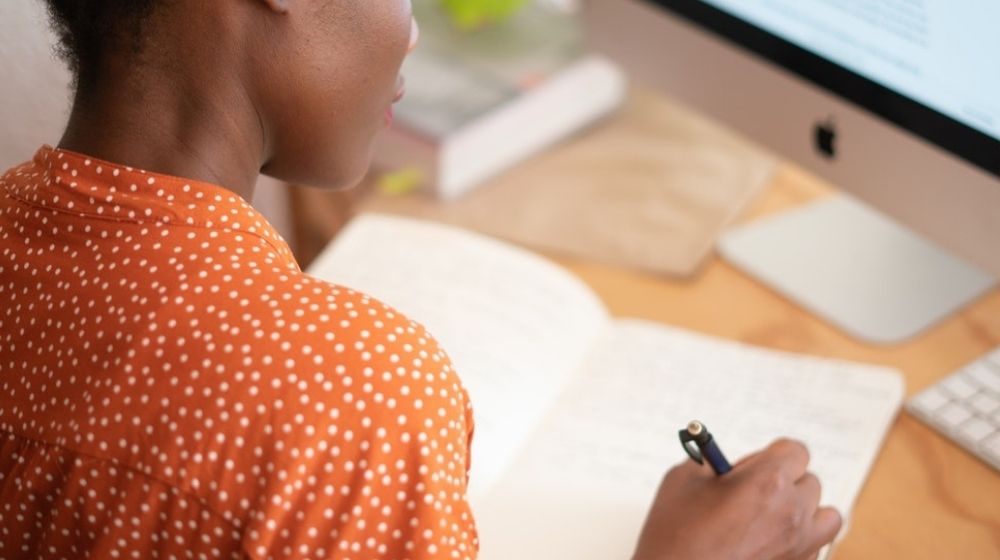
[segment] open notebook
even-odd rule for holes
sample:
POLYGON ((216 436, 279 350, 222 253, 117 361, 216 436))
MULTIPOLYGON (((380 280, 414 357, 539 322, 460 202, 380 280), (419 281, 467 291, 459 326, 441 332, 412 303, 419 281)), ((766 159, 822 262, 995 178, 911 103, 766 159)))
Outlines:
POLYGON ((850 511, 904 395, 901 375, 889 369, 781 353, 711 338, 644 321, 612 319, 596 295, 570 273, 536 255, 480 235, 442 225, 379 215, 364 215, 354 220, 308 270, 320 278, 370 293, 426 325, 450 355, 472 398, 476 419, 470 498, 477 516, 483 559, 623 559, 632 553, 646 511, 665 469, 686 458, 677 440, 677 431, 693 418, 704 420, 732 461, 784 435, 804 440, 812 450, 813 469, 824 484, 824 502, 850 511))

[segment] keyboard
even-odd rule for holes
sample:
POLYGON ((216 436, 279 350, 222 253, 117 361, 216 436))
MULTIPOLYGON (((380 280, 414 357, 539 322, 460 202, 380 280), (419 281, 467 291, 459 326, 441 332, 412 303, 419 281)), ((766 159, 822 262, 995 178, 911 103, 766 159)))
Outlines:
POLYGON ((911 398, 906 404, 907 410, 936 430, 996 469, 1000 470, 1000 347, 985 356, 967 365, 911 398))

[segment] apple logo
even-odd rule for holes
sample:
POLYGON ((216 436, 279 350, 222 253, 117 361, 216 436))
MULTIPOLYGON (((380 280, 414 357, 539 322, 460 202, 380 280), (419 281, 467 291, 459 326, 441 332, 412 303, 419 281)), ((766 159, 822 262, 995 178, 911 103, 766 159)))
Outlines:
POLYGON ((814 134, 815 146, 818 152, 827 159, 835 159, 836 155, 836 139, 837 133, 835 124, 832 117, 815 125, 814 134))

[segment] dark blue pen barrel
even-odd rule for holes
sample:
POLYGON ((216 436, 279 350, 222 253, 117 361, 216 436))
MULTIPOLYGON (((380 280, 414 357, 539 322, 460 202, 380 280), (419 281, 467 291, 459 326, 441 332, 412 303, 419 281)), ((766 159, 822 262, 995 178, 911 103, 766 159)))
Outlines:
POLYGON ((705 459, 711 466, 718 476, 728 473, 732 468, 729 462, 715 442, 714 438, 709 438, 708 441, 700 446, 701 452, 705 459))

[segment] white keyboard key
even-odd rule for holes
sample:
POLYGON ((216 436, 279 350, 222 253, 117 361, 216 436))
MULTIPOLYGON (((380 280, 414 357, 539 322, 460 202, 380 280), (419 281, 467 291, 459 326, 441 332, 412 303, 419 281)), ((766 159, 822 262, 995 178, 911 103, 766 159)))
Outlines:
POLYGON ((1000 348, 995 348, 992 352, 926 389, 908 401, 907 408, 946 437, 1000 471, 1000 348))
POLYGON ((967 367, 965 371, 970 378, 975 380, 980 385, 996 393, 1000 393, 1000 370, 982 362, 976 362, 967 367))
POLYGON ((966 379, 965 375, 960 374, 958 375, 953 375, 941 382, 940 385, 947 390, 950 394, 959 399, 966 399, 972 396, 978 391, 978 387, 971 383, 966 379))
POLYGON ((998 433, 981 443, 977 450, 981 455, 998 468, 1000 468, 1000 433, 998 433))
POLYGON ((934 413, 950 401, 950 397, 937 386, 932 386, 919 394, 910 401, 910 406, 918 412, 928 416, 933 416, 934 413))
POLYGON ((962 404, 958 402, 951 402, 934 413, 935 420, 947 429, 954 429, 973 416, 972 412, 962 404))
POLYGON ((984 420, 978 417, 973 417, 960 426, 957 432, 957 436, 974 446, 978 444, 996 431, 996 427, 991 423, 984 420))
POLYGON ((977 412, 985 416, 989 416, 995 411, 1000 408, 1000 400, 985 392, 980 392, 966 402, 977 412))
POLYGON ((994 364, 995 366, 1000 367, 1000 347, 987 356, 986 360, 988 360, 994 364))

